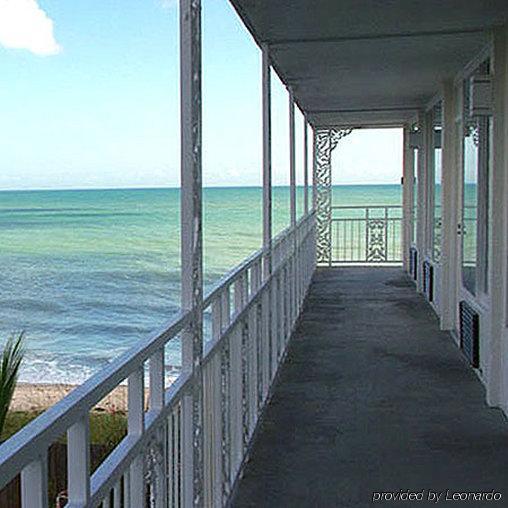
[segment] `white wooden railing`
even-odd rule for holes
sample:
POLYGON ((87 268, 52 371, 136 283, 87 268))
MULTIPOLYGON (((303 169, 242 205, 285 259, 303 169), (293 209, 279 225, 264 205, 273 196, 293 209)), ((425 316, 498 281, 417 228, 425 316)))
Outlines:
POLYGON ((315 216, 311 213, 299 221, 295 228, 289 228, 273 240, 271 254, 258 251, 221 280, 204 300, 204 309, 212 312, 212 339, 205 343, 203 362, 193 374, 183 371, 175 382, 165 387, 164 346, 192 324, 192 311, 177 316, 151 337, 141 341, 54 406, 45 412, 0 446, 0 489, 20 473, 22 508, 54 506, 54 499, 48 500, 47 454, 49 447, 63 435, 67 436, 67 475, 69 506, 116 507, 178 507, 195 505, 220 507, 226 504, 247 452, 252 436, 305 297, 315 266, 315 216), (128 434, 94 472, 90 474, 89 414, 92 408, 124 380, 128 383, 128 434), (190 397, 198 382, 203 404, 203 419, 196 429, 187 407, 197 399, 190 397), (198 434, 202 435, 203 451, 200 463, 195 464, 195 454, 186 453, 185 442, 198 434), (145 390, 145 369, 148 369, 148 385, 145 390))

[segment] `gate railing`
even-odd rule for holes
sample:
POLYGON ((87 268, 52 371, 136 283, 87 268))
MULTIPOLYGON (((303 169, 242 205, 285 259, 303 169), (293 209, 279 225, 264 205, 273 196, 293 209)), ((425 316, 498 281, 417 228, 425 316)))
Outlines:
POLYGON ((221 507, 227 503, 278 367, 283 358, 291 334, 305 297, 315 266, 315 220, 312 212, 301 219, 294 228, 288 228, 273 240, 270 259, 262 250, 255 253, 222 279, 205 298, 204 309, 212 315, 212 336, 204 345, 204 359, 193 374, 184 372, 169 386, 165 380, 165 346, 179 335, 193 320, 193 313, 185 313, 173 319, 157 333, 141 341, 37 418, 0 446, 0 489, 20 473, 22 508, 46 508, 54 505, 54 499, 48 500, 48 476, 47 457, 49 447, 65 434, 67 442, 67 478, 69 506, 110 508, 175 507, 191 506, 198 497, 201 506, 221 507), (128 395, 127 435, 92 474, 90 470, 90 439, 89 416, 91 409, 126 379, 128 395), (198 428, 193 427, 190 408, 196 388, 202 394, 203 416, 198 428), (203 440, 203 452, 199 464, 193 463, 195 456, 187 447, 198 434, 203 440))
POLYGON ((330 223, 331 251, 331 264, 369 264, 402 263, 402 205, 384 205, 352 206, 331 206, 332 214, 330 223))

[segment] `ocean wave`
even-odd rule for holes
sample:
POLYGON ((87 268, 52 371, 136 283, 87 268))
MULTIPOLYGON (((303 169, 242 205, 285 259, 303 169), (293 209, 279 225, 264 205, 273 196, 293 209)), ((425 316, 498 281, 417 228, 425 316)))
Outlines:
MULTIPOLYGON (((117 358, 126 348, 118 348, 113 352, 103 352, 91 351, 78 355, 73 355, 68 353, 52 353, 45 351, 27 352, 20 371, 19 381, 27 383, 62 384, 81 384, 117 358)), ((173 378, 181 371, 180 353, 177 349, 166 351, 166 360, 165 371, 167 379, 173 378)))

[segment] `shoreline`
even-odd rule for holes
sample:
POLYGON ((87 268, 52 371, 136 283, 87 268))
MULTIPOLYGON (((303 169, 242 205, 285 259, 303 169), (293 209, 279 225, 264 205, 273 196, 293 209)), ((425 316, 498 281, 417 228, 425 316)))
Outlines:
MULTIPOLYGON (((9 408, 9 412, 30 412, 43 411, 54 405, 80 385, 69 384, 50 384, 19 382, 16 386, 11 404, 9 408)), ((116 412, 127 412, 127 385, 119 385, 101 401, 94 407, 93 411, 116 412)))

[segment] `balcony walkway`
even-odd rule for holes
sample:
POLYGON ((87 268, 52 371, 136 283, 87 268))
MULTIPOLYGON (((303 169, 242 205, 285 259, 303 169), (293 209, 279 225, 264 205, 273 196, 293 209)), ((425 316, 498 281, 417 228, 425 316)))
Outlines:
MULTIPOLYGON (((500 411, 488 408, 483 401, 483 386, 466 364, 449 334, 440 332, 434 314, 406 276, 398 268, 337 268, 320 270, 315 276, 305 308, 256 439, 251 456, 232 502, 232 507, 370 507, 373 492, 406 490, 427 491, 498 491, 504 496, 501 502, 472 502, 473 506, 507 506, 508 496, 506 469, 508 458, 508 424, 500 411)), ((378 504, 386 506, 435 506, 430 502, 406 503, 389 501, 378 504)))

